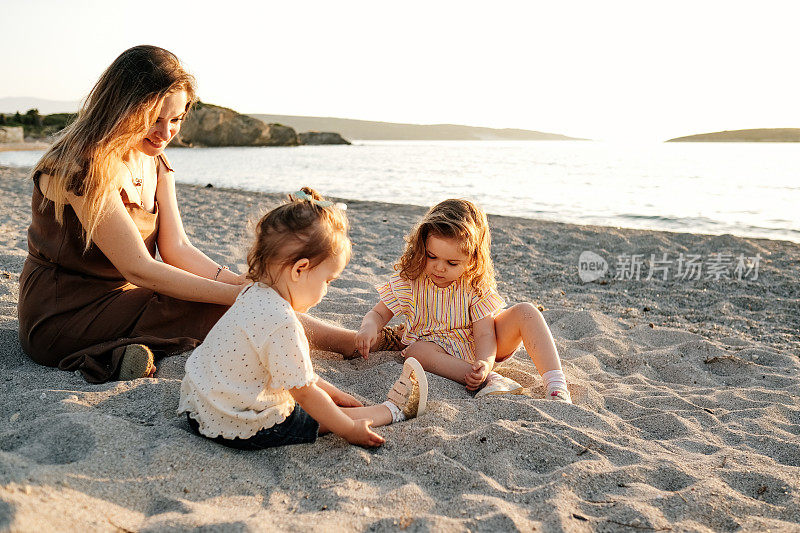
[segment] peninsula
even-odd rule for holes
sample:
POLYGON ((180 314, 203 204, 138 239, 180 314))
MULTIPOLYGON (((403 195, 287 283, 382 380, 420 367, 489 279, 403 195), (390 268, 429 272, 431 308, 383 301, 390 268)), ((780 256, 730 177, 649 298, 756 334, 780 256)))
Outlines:
POLYGON ((679 137, 667 140, 666 142, 800 142, 800 128, 767 128, 763 129, 754 129, 730 130, 679 137))
POLYGON ((519 129, 500 129, 449 124, 433 124, 429 125, 370 121, 329 117, 319 117, 284 115, 250 114, 251 117, 257 118, 267 123, 277 123, 289 126, 298 131, 336 131, 347 139, 370 140, 568 140, 586 140, 553 133, 519 129))

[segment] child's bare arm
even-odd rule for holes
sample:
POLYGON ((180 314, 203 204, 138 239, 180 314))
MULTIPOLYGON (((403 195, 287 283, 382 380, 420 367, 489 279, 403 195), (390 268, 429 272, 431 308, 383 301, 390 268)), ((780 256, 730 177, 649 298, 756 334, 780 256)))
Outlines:
POLYGON ((471 371, 465 378, 467 390, 476 390, 485 380, 489 373, 493 368, 497 350, 497 344, 494 325, 494 317, 489 316, 482 319, 475 321, 472 326, 475 345, 475 351, 476 359, 471 371))
POLYGON ((318 376, 317 386, 329 395, 336 405, 342 407, 360 407, 364 405, 351 395, 343 391, 337 387, 318 376))
POLYGON ((366 358, 369 353, 369 349, 376 340, 379 332, 391 319, 394 315, 383 302, 379 302, 364 317, 360 328, 356 335, 356 347, 361 354, 366 358))
POLYGON ((369 428, 372 420, 353 420, 349 417, 336 405, 328 394, 316 384, 312 383, 303 387, 290 389, 290 393, 305 411, 320 423, 320 432, 330 431, 344 438, 349 442, 356 445, 373 447, 380 446, 385 440, 369 428))

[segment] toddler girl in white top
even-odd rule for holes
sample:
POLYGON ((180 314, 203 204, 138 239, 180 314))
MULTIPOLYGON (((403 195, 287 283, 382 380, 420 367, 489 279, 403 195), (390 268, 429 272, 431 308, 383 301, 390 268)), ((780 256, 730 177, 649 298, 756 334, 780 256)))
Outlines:
POLYGON ((551 332, 539 310, 529 303, 520 303, 507 309, 497 291, 490 251, 490 233, 485 213, 469 201, 450 199, 431 208, 406 239, 406 248, 388 282, 379 287, 380 301, 364 318, 356 339, 357 347, 365 358, 379 331, 397 313, 405 318, 405 331, 401 342, 407 346, 402 352, 403 356, 416 358, 425 370, 464 384, 468 390, 480 390, 475 396, 521 392, 520 384, 493 371, 494 364, 508 359, 522 343, 545 381, 548 398, 572 403, 551 332))
POLYGON ((385 440, 369 428, 414 417, 424 412, 427 394, 426 375, 417 361, 408 361, 384 404, 364 407, 353 397, 316 375, 309 356, 309 344, 296 312, 305 313, 325 296, 328 284, 339 276, 350 257, 347 218, 342 208, 322 199, 312 189, 304 188, 285 204, 267 213, 258 223, 256 241, 248 254, 249 278, 254 282, 241 292, 233 305, 210 331, 204 342, 187 360, 178 412, 186 412, 190 426, 197 433, 231 447, 255 449, 314 441, 319 433, 333 432, 360 446, 380 446, 385 440))

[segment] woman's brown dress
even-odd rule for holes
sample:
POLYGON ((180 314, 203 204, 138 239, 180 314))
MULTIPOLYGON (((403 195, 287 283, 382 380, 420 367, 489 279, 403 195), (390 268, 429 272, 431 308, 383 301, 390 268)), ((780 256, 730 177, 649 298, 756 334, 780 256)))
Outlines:
MULTIPOLYGON (((20 276, 19 315, 19 337, 24 351, 37 363, 70 371, 79 370, 87 381, 99 384, 117 377, 125 346, 132 344, 145 344, 158 355, 172 355, 196 347, 226 310, 226 306, 180 300, 128 283, 108 259, 94 244, 86 251, 80 222, 71 206, 65 206, 63 225, 56 222, 53 202, 48 202, 44 210, 40 209, 43 197, 36 175, 32 202, 32 222, 28 231, 29 253, 20 276)), ((158 230, 158 205, 153 214, 129 201, 123 191, 122 198, 151 255, 156 258, 158 230)))

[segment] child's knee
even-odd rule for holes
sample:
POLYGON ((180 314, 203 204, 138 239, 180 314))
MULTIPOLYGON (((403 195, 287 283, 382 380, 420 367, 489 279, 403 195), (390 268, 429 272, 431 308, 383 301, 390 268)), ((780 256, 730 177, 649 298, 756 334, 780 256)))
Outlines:
POLYGON ((419 345, 419 341, 414 341, 409 345, 399 352, 404 358, 411 357, 418 353, 419 345))
POLYGON ((538 308, 529 302, 522 302, 514 305, 511 309, 518 318, 525 320, 543 320, 543 317, 538 308))

